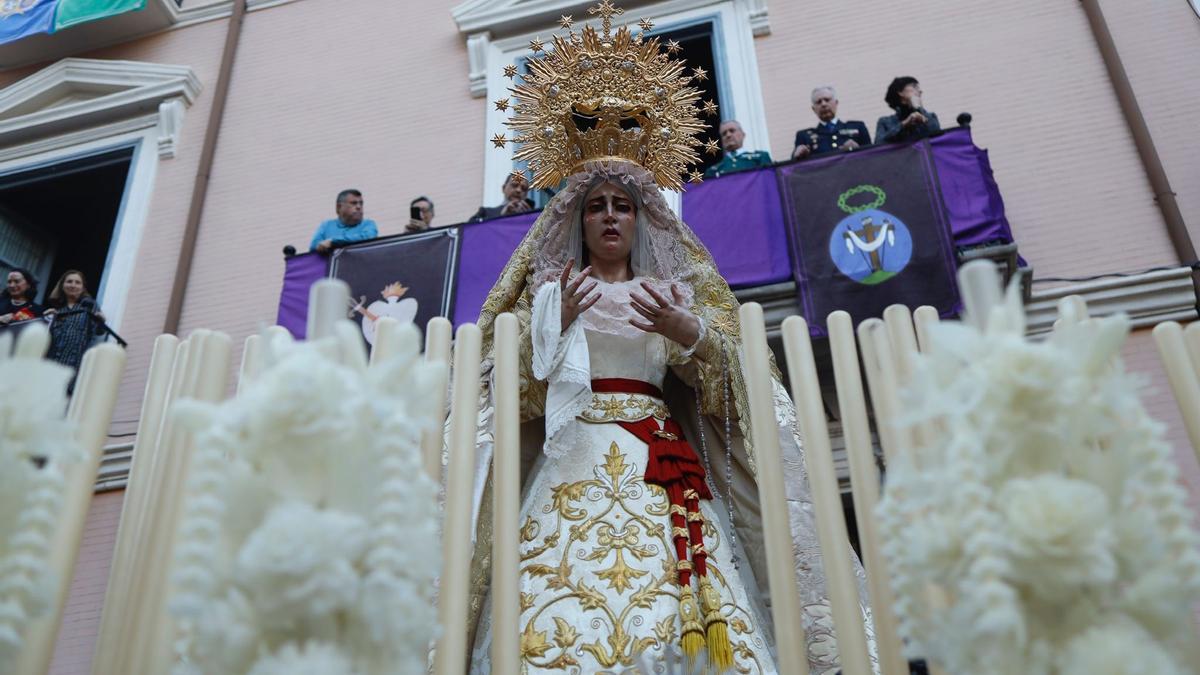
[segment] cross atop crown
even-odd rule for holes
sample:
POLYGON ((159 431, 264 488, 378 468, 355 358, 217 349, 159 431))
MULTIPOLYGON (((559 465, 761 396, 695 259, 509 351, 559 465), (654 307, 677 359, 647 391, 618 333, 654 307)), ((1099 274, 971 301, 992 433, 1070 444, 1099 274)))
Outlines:
POLYGON ((602 16, 602 26, 605 39, 609 39, 611 35, 612 19, 613 16, 620 16, 624 14, 624 9, 615 7, 610 0, 602 0, 598 5, 587 10, 589 14, 602 16))

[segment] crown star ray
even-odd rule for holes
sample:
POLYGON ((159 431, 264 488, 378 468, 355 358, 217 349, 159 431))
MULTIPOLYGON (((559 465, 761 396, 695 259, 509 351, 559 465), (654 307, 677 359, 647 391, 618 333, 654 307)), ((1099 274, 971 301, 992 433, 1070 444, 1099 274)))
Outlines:
MULTIPOLYGON (((527 74, 510 89, 513 114, 505 123, 513 133, 511 140, 498 133, 492 142, 503 148, 502 139, 518 144, 513 159, 529 162, 533 188, 553 187, 591 161, 625 161, 647 168, 659 186, 680 191, 684 173, 694 180, 698 172, 688 169, 699 162, 700 135, 706 128, 699 115, 712 109, 700 104, 702 92, 689 83, 707 76, 702 69, 696 68, 688 76, 683 62, 674 59, 660 47, 660 39, 633 34, 627 25, 613 31, 612 20, 625 12, 606 0, 587 10, 589 15, 601 17, 601 30, 586 24, 581 31, 552 37, 547 44, 538 39, 530 46, 538 55, 527 62, 527 74)), ((565 15, 559 24, 570 31, 571 18, 565 15)), ((644 33, 652 22, 642 20, 639 25, 644 33)), ((668 43, 665 51, 670 52, 679 46, 668 43)))

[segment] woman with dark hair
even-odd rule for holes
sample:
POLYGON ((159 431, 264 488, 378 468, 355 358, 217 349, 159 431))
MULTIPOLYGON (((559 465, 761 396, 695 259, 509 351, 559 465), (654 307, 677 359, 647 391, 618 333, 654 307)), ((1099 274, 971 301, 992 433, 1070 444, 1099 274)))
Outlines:
MULTIPOLYGON (((49 295, 45 316, 52 318, 50 330, 51 343, 46 357, 77 370, 85 352, 97 335, 103 334, 104 315, 100 312, 86 285, 83 273, 74 269, 64 272, 49 295)), ((73 390, 73 379, 67 391, 73 390)))
POLYGON ((902 76, 894 79, 888 87, 885 97, 886 104, 896 112, 892 115, 881 117, 877 120, 876 143, 901 142, 921 139, 940 131, 940 124, 936 114, 925 109, 921 102, 922 93, 918 80, 910 76, 902 76))
POLYGON ((14 268, 7 274, 6 283, 6 288, 0 292, 0 325, 6 325, 17 322, 38 318, 41 314, 43 308, 34 301, 37 291, 37 280, 28 270, 21 268, 14 268))

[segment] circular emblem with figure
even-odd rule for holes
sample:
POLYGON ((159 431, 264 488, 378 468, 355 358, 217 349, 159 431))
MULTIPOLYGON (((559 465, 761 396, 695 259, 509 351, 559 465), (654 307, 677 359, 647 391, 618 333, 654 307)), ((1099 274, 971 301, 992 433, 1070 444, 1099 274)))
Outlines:
POLYGON ((897 217, 880 209, 886 200, 886 195, 882 189, 872 185, 860 185, 841 194, 838 201, 838 207, 849 214, 839 222, 832 232, 829 248, 831 258, 841 272, 856 282, 866 285, 877 285, 900 273, 911 260, 913 245, 911 235, 906 225, 897 217), (856 205, 849 204, 852 198, 864 193, 875 196, 872 202, 856 205))

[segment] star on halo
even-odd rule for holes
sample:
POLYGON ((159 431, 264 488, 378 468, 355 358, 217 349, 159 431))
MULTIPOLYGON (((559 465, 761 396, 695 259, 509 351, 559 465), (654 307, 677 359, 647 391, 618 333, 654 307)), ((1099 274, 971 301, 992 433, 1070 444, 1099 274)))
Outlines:
POLYGON ((669 54, 674 55, 678 53, 681 49, 680 43, 676 40, 671 40, 667 42, 667 43, 665 48, 669 54))
POLYGON ((696 184, 703 182, 703 176, 699 170, 693 169, 688 175, 689 182, 696 184))
POLYGON ((711 155, 715 155, 721 150, 716 140, 710 139, 704 143, 704 151, 711 155))
POLYGON ((505 66, 503 70, 503 75, 511 79, 515 77, 518 73, 517 66, 511 64, 505 66))
POLYGON ((511 178, 515 180, 528 181, 525 175, 522 171, 518 170, 513 170, 510 174, 511 178))
POLYGON ((693 68, 693 76, 699 81, 704 81, 708 79, 708 74, 706 70, 701 67, 697 67, 693 68))
POLYGON ((712 116, 716 114, 718 110, 717 104, 711 100, 707 100, 702 107, 702 110, 706 116, 712 116))
POLYGON ((508 98, 504 98, 495 101, 494 104, 497 111, 505 112, 510 106, 509 100, 508 98))
POLYGON ((544 51, 544 44, 540 37, 536 37, 530 41, 529 46, 530 50, 536 53, 544 51))
POLYGON ((496 133, 491 140, 496 148, 503 148, 508 141, 508 140, 503 133, 496 133))
POLYGON ((559 22, 560 26, 564 29, 569 30, 572 28, 574 21, 572 15, 561 15, 559 22))
POLYGON ((651 20, 643 18, 638 24, 643 32, 648 32, 652 30, 654 26, 654 24, 651 20))

